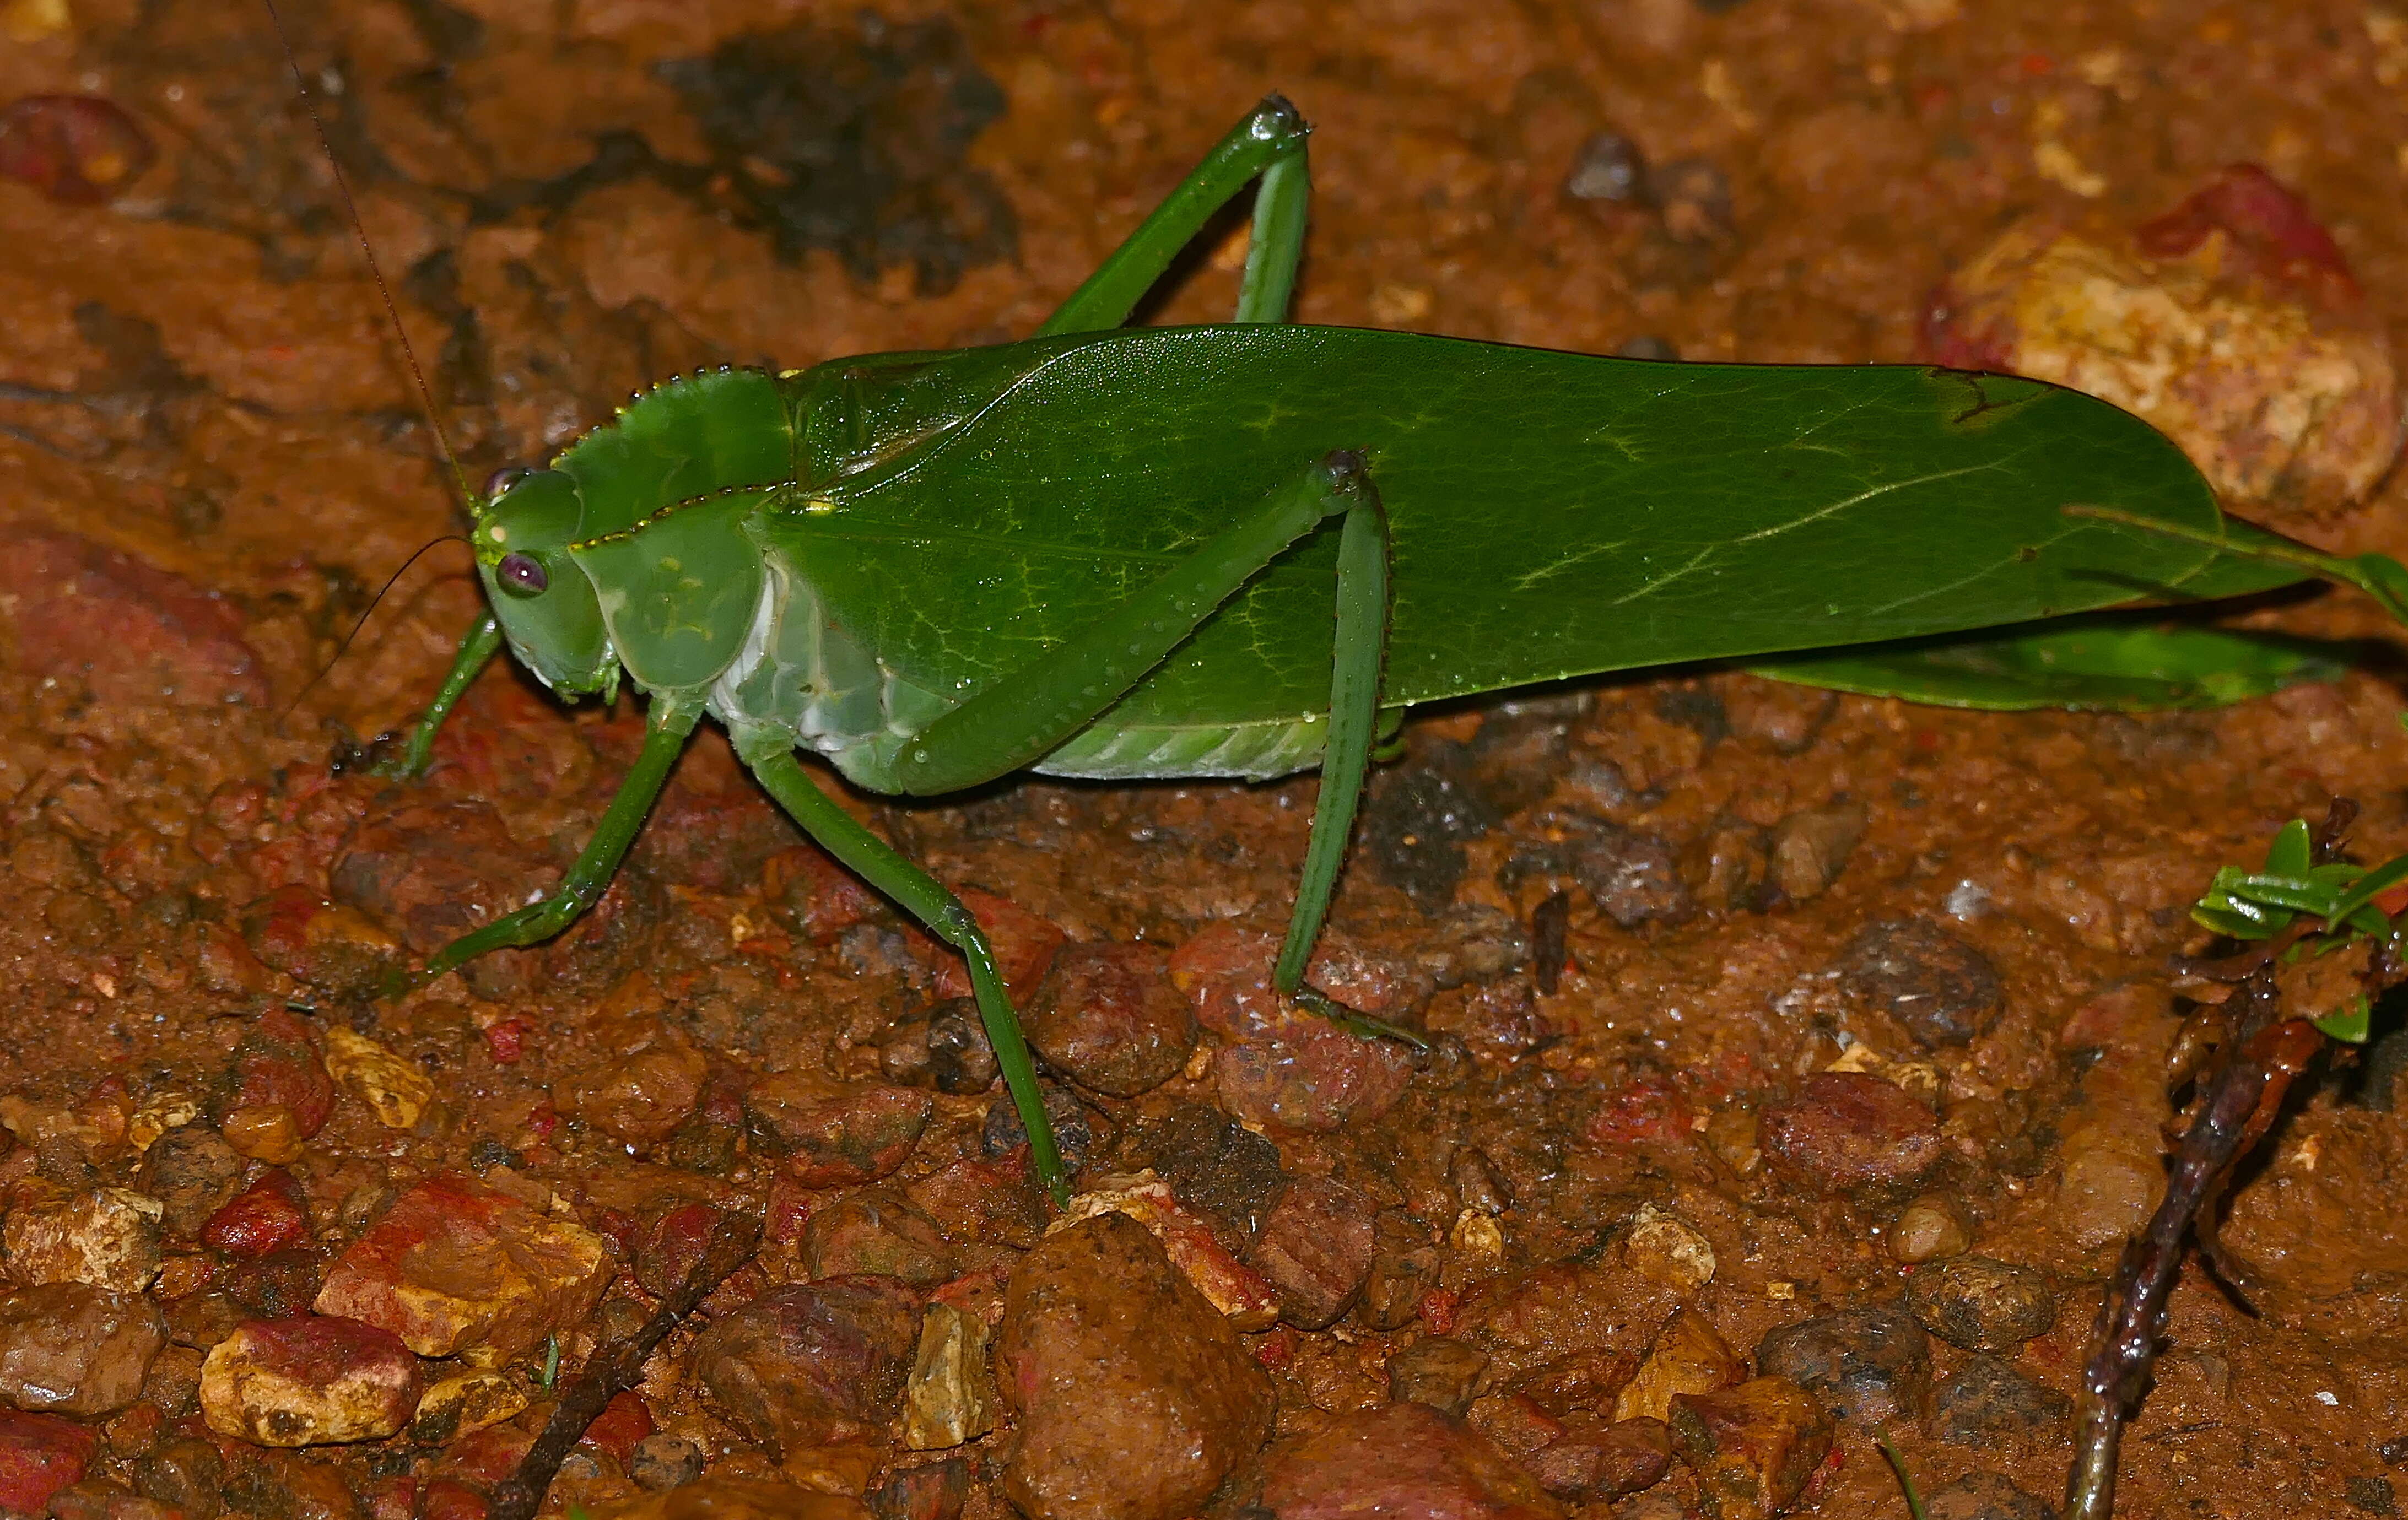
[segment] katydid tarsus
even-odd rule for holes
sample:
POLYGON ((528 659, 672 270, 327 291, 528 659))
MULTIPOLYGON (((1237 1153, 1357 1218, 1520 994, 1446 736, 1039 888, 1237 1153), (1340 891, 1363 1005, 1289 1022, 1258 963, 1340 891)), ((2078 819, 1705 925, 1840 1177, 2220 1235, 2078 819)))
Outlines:
POLYGON ((1275 985, 1312 1003, 1304 969, 1332 896, 1374 738, 1411 705, 1604 670, 1931 636, 2149 599, 2235 595, 2300 579, 2302 568, 2220 552, 2225 524, 2208 487, 2170 441, 2109 404, 2031 380, 1925 368, 1670 365, 1285 322, 1303 249, 1309 191, 1303 120, 1276 95, 1252 111, 1029 340, 988 348, 840 359, 800 370, 723 369, 658 385, 537 470, 467 503, 488 603, 396 766, 420 770, 451 706, 502 646, 563 697, 614 693, 622 675, 650 697, 645 749, 557 891, 442 948, 425 974, 556 935, 603 893, 697 722, 716 718, 764 787, 818 843, 960 952, 1040 1178, 1058 1199, 1067 1184, 1013 1011, 982 930, 953 895, 830 800, 796 760, 807 748, 873 793, 947 794, 1021 769, 1087 778, 1275 777, 1320 766, 1324 780, 1275 985), (1253 185, 1252 237, 1233 323, 1161 329, 1123 326, 1183 247, 1253 185), (2175 529, 2183 538, 2067 516, 2082 504, 2175 529))

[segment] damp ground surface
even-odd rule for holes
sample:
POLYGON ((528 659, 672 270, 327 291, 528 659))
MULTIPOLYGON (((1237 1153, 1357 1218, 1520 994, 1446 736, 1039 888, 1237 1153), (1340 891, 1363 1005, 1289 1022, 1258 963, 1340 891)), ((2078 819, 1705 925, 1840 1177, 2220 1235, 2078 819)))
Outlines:
MULTIPOLYGON (((104 1186, 159 1199, 155 1267, 127 1287, 165 1326, 138 1400, 64 1412, 92 1433, 86 1490, 278 1514, 408 1514, 483 1502, 507 1439, 420 1422, 394 1437, 277 1450, 207 1431, 192 1388, 202 1355, 247 1323, 304 1309, 399 1200, 453 1176, 606 1242, 602 1273, 519 1327, 417 1355, 422 1384, 489 1369, 540 1414, 548 1342, 566 1376, 659 1295, 662 1219, 695 1203, 766 1215, 768 1244, 702 1316, 851 1271, 989 1317, 1044 1222, 942 954, 826 870, 706 732, 597 912, 552 947, 496 955, 396 1002, 380 979, 558 879, 640 742, 637 708, 565 710, 511 669, 483 678, 417 784, 369 775, 361 749, 411 720, 477 604, 457 544, 420 558, 321 680, 375 587, 460 517, 322 152, 265 16, 245 5, 1 5, 0 95, 88 94, 121 108, 58 153, 155 150, 155 162, 93 205, 70 175, 0 186, 1 798, 6 799, 0 1081, 12 1276, 29 1283, 37 1212, 104 1186), (278 1164, 302 1224, 264 1250, 221 1216, 278 1164), (801 1087, 844 1097, 837 1162, 782 1126, 801 1087), (365 1076, 356 1036, 422 1080, 365 1076)), ((2154 1194, 2176 1010, 2166 957, 2205 943, 2184 911, 2218 865, 2255 860, 2282 821, 2358 798, 2361 859, 2408 849, 2401 692, 2371 672, 2202 715, 1967 715, 1694 670, 1420 715, 1375 782, 1322 964, 1327 987, 1429 1040, 1429 1053, 1266 1022, 1246 988, 1285 916, 1316 784, 1004 785, 940 805, 844 804, 947 882, 981 889, 1036 1007, 1102 1012, 1049 1054, 1085 1138, 1085 1186, 1151 1167, 1222 1252, 1274 1282, 1286 1320, 1240 1338, 1275 1392, 1274 1450, 1402 1400, 1445 1407, 1575 1508, 1664 1520, 1703 1502, 1687 1467, 1622 1498, 1545 1455, 1612 1402, 1684 1306, 1740 1360, 1813 1388, 1837 1434, 1798 1508, 1850 1518, 1903 1513, 1873 1439, 1889 1431, 1928 1491, 1995 1475, 2053 1502, 2102 1281, 2154 1194), (1297 1264, 1277 1229, 1368 1242, 1360 1269, 1297 1264)), ((586 0, 557 6, 294 5, 285 22, 467 478, 554 452, 637 388, 695 367, 996 342, 1029 331, 1247 106, 1277 87, 1313 122, 1314 221, 1297 318, 1653 358, 1910 361, 1924 294, 2015 214, 2077 195, 2137 221, 2233 161, 2258 161, 2316 208, 2381 311, 2408 278, 2399 22, 2344 4, 2033 7, 1946 0, 924 7, 586 0)), ((2408 1412, 2405 1128, 2383 1047, 2318 1081, 2232 1193, 2227 1232, 2255 1312, 2194 1265, 2173 1296, 2170 1348, 2125 1451, 2125 1515, 2392 1514, 2408 1412)), ((1014 1420, 961 1446, 906 1445, 896 1399, 796 1428, 708 1384, 696 1324, 670 1339, 640 1387, 654 1441, 606 1441, 573 1460, 552 1502, 601 1508, 691 1474, 799 1474, 893 1515, 1002 1514, 1014 1420)), ((1207 237, 1151 320, 1211 321, 1234 301, 1242 224, 1207 237)), ((2408 550, 2396 487, 2317 531, 2333 546, 2408 550)), ((2371 617, 2331 597, 2254 614, 2298 632, 2376 635, 2371 617)), ((1241 1453, 1212 1507, 1264 1503, 1258 1458, 1241 1453)))

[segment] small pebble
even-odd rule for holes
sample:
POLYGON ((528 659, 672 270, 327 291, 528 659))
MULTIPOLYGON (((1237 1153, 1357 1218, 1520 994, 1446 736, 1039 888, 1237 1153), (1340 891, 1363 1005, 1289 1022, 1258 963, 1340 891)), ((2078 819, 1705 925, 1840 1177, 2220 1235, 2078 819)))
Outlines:
POLYGON ((1995 1025, 2003 1009, 2002 985, 1994 967, 1981 952, 1944 928, 1921 919, 1881 920, 1864 926, 1843 948, 1836 964, 1842 994, 1894 1018, 1926 1048, 1965 1045, 1995 1025))
POLYGON ((1970 1350, 2010 1353, 2052 1328, 2057 1313, 2057 1297, 2041 1272, 1985 1257, 1964 1255, 1914 1274, 1909 1288, 1915 1315, 1935 1336, 1970 1350))
POLYGON ((686 1437, 666 1432, 657 1432, 636 1443, 629 1465, 629 1474, 638 1486, 650 1492, 663 1492, 691 1484, 702 1475, 704 1455, 695 1442, 686 1437))
POLYGON ((1786 1377, 1819 1397, 1835 1416, 1872 1427, 1917 1418, 1928 1392, 1931 1369, 1928 1341, 1921 1326, 1900 1302, 1849 1307, 1770 1330, 1759 1341, 1756 1366, 1763 1373, 1786 1377))
POLYGON ((1397 1402, 1420 1402, 1458 1417, 1469 1407, 1475 1382, 1490 1363, 1486 1355, 1466 1343, 1444 1336, 1426 1336, 1389 1356, 1386 1366, 1391 1399, 1397 1402))
POLYGON ((71 205, 98 205, 119 194, 155 160, 155 148, 138 124, 122 108, 105 98, 91 95, 40 94, 21 97, 0 111, 0 176, 28 183, 54 201, 71 205))
POLYGON ((1681 1397, 1712 1393, 1736 1385, 1747 1377, 1747 1367, 1710 1320, 1692 1309, 1677 1310, 1659 1329, 1633 1378, 1614 1396, 1613 1417, 1616 1422, 1641 1418, 1666 1420, 1674 1400, 1681 1397))
POLYGON ((1944 1195, 1926 1194, 1910 1202, 1897 1216, 1889 1231, 1888 1249, 1892 1258, 1902 1264, 1916 1265, 1959 1255, 1971 1248, 1971 1236, 1960 1206, 1944 1195))
POLYGON ((1108 943, 1069 945, 1054 956, 1051 971, 1024 1013, 1029 1042, 1048 1063, 1078 1084, 1115 1097, 1132 1097, 1151 1090, 1181 1072, 1195 1049, 1198 1030, 1185 997, 1168 978, 1167 953, 1153 945, 1108 943))
POLYGON ((358 1321, 326 1316, 246 1324, 213 1348, 202 1370, 201 1405, 210 1430, 265 1446, 289 1447, 379 1439, 397 1433, 416 1412, 421 1393, 419 1363, 397 1336, 358 1321))
POLYGON ((1718 1264, 1712 1244, 1684 1220, 1650 1203, 1639 1209, 1623 1241, 1627 1265, 1641 1275, 1682 1293, 1691 1292, 1712 1281, 1718 1264))
POLYGON ((1675 1397, 1667 1421, 1675 1453, 1697 1474, 1709 1514, 1724 1520, 1760 1520, 1793 1508, 1831 1447, 1832 1424, 1811 1393, 1780 1377, 1758 1377, 1722 1391, 1675 1397))
POLYGON ((117 1293, 80 1283, 57 1283, 0 1292, 0 1401, 28 1412, 89 1416, 126 1408, 139 1397, 148 1369, 166 1341, 166 1326, 158 1308, 147 1297, 117 1293))
POLYGON ((1975 1355, 1934 1391, 1933 1407, 1942 1440, 1952 1444, 1986 1448, 2068 1419, 2072 1408, 2071 1398, 2025 1376, 2011 1364, 1992 1355, 1975 1355))
POLYGON ((1894 1194, 1922 1182, 1946 1159, 1946 1143, 1930 1111, 1896 1085, 1868 1073, 1826 1071, 1809 1078, 1796 1097, 1763 1108, 1758 1116, 1758 1140, 1772 1169, 1785 1179, 1818 1193, 1894 1194))
POLYGON ((1577 200, 1626 205, 1645 198, 1647 167, 1639 145, 1623 136, 1610 132, 1595 135, 1583 146, 1564 184, 1565 194, 1577 200))

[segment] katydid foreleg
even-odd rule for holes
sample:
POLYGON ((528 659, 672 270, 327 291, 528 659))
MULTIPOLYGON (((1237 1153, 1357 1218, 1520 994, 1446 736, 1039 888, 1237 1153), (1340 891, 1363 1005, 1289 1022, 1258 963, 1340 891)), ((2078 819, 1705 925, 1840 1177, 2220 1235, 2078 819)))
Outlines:
POLYGON ((658 796, 701 713, 701 707, 656 694, 647 714, 647 738, 641 753, 610 803, 587 845, 555 892, 451 942, 431 957, 418 975, 423 983, 491 950, 533 945, 559 934, 601 897, 658 796))
POLYGON ((480 674, 501 649, 504 641, 497 618, 489 610, 482 611, 462 638, 451 668, 399 755, 380 772, 407 780, 422 776, 431 760, 434 743, 444 722, 480 674))

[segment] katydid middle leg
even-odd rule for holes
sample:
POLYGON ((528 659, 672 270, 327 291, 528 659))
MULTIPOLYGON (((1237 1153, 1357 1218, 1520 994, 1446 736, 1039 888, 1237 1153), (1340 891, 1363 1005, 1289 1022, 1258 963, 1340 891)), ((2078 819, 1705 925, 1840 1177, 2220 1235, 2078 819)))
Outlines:
POLYGON ((427 982, 494 949, 531 946, 559 934, 601 897, 659 796, 702 710, 700 705, 655 695, 647 717, 647 736, 638 758, 607 809, 593 836, 558 887, 542 900, 509 913, 451 942, 430 958, 418 976, 427 982))
POLYGON ((1044 1108, 1030 1054, 984 933, 959 899, 839 808, 804 773, 796 760, 791 736, 778 729, 736 734, 737 751, 763 785, 816 843, 963 954, 984 1028, 1028 1140, 1036 1174, 1058 1208, 1068 1202, 1068 1181, 1044 1108))

